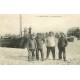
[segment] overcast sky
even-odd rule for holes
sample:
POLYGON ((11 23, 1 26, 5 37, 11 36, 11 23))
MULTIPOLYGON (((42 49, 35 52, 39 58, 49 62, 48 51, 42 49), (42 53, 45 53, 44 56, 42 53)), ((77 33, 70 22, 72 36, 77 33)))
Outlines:
MULTIPOLYGON (((47 32, 52 31, 60 31, 67 32, 68 29, 72 27, 76 27, 80 26, 80 15, 79 14, 73 15, 69 14, 71 15, 60 15, 62 14, 58 15, 54 14, 55 15, 47 15, 49 14, 44 15, 46 14, 42 15, 37 14, 39 15, 34 14, 36 15, 30 14, 31 15, 26 14, 22 14, 22 29, 24 29, 24 27, 30 28, 29 27, 31 26, 32 27, 32 31, 35 32, 45 32, 49 31, 47 32)), ((0 13, 0 35, 3 35, 7 33, 18 34, 20 33, 20 15, 16 14, 3 14, 1 15, 0 13)))

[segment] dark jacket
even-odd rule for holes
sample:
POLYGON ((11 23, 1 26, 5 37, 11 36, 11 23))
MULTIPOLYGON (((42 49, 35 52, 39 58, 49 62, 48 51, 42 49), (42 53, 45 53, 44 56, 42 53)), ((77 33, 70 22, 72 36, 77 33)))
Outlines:
POLYGON ((66 37, 61 37, 60 39, 59 37, 58 46, 59 47, 66 47, 68 45, 68 41, 67 41, 66 37))
POLYGON ((29 38, 27 41, 27 47, 28 51, 30 49, 36 49, 37 43, 36 45, 36 40, 34 39, 29 38))
POLYGON ((40 37, 41 38, 37 37, 36 38, 37 48, 42 49, 43 45, 43 43, 46 41, 44 39, 40 37))

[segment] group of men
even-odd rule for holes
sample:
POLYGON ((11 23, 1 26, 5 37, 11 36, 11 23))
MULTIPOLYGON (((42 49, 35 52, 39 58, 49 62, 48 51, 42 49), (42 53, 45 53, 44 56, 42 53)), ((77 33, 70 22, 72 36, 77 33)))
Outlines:
POLYGON ((44 51, 43 44, 46 44, 47 53, 46 54, 46 59, 50 58, 49 57, 50 52, 51 50, 53 60, 55 60, 55 47, 57 44, 59 51, 59 60, 62 59, 62 55, 65 62, 66 60, 66 54, 65 49, 68 43, 66 38, 64 34, 65 33, 60 33, 60 38, 58 40, 58 45, 56 42, 55 34, 54 36, 52 32, 49 32, 49 34, 47 38, 42 38, 40 34, 38 32, 36 37, 36 39, 34 34, 31 35, 27 42, 28 58, 28 61, 34 61, 36 56, 36 60, 39 60, 39 54, 41 53, 41 60, 44 61, 45 60, 44 57, 44 51), (39 52, 40 50, 40 53, 39 52))

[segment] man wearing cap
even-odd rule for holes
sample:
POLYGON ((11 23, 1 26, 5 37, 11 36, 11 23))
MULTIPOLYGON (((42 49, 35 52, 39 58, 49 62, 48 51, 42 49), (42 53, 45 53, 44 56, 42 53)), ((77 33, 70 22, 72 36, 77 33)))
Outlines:
POLYGON ((39 50, 41 54, 41 58, 43 62, 44 61, 44 57, 43 48, 44 41, 45 41, 40 34, 41 33, 37 33, 36 41, 37 43, 36 55, 36 59, 39 60, 39 50))
POLYGON ((30 38, 29 38, 27 43, 28 55, 28 60, 30 61, 34 61, 35 57, 36 46, 37 44, 36 45, 35 35, 33 33, 30 38))
POLYGON ((54 61, 55 59, 55 50, 56 40, 54 36, 53 37, 53 32, 49 32, 49 36, 48 36, 46 41, 47 47, 47 54, 46 59, 50 58, 49 57, 50 51, 52 52, 52 57, 54 61))
POLYGON ((59 60, 62 59, 62 52, 63 54, 63 58, 65 62, 66 60, 66 51, 65 50, 68 44, 68 42, 64 34, 65 33, 60 33, 61 37, 59 39, 58 43, 59 55, 59 60))

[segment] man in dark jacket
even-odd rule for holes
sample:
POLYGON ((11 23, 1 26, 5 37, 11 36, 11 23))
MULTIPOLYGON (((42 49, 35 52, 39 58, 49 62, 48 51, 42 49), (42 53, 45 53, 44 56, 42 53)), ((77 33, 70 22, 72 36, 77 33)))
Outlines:
POLYGON ((41 58, 43 62, 44 59, 44 55, 43 50, 43 45, 44 41, 45 41, 39 33, 37 33, 36 41, 37 45, 36 54, 36 59, 39 60, 39 50, 41 54, 41 58))
POLYGON ((29 39, 28 39, 27 43, 28 55, 28 60, 31 61, 33 60, 34 62, 35 57, 36 45, 37 45, 36 42, 34 34, 33 33, 29 39))
POLYGON ((60 33, 61 37, 59 39, 58 43, 59 55, 59 59, 62 59, 62 52, 63 54, 63 58, 65 62, 66 60, 66 53, 65 49, 68 44, 67 40, 64 34, 65 33, 60 33))

